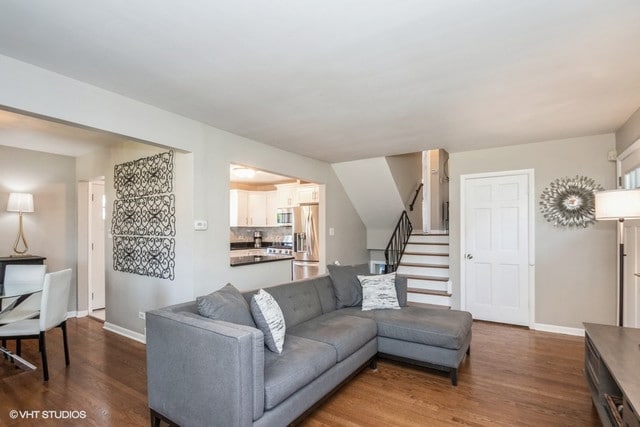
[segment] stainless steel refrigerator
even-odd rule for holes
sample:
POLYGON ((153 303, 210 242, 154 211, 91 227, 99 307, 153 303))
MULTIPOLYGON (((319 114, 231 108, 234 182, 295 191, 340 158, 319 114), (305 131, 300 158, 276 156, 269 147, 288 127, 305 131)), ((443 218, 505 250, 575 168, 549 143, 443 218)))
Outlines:
POLYGON ((292 262, 292 276, 293 280, 297 280, 309 277, 317 276, 319 273, 319 205, 316 203, 305 203, 293 208, 293 222, 292 226, 293 234, 293 250, 295 259, 292 262))

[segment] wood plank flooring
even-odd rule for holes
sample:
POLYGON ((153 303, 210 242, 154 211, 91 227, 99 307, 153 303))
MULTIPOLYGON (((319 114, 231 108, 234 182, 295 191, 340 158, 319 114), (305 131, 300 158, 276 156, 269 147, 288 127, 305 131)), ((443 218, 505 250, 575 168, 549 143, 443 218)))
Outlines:
MULTIPOLYGON (((449 425, 480 426, 596 426, 600 424, 592 405, 583 374, 584 342, 582 338, 531 331, 525 329, 481 322, 474 322, 471 356, 464 361, 460 370, 458 387, 452 387, 447 374, 388 361, 381 360, 376 371, 366 369, 329 399, 302 423, 306 427, 329 426, 426 426, 449 425)), ((103 330, 101 322, 88 318, 68 320, 72 364, 65 368, 60 331, 48 332, 50 382, 43 383, 41 369, 31 372, 14 369, 5 359, 0 359, 0 426, 149 426, 146 396, 145 348, 142 344, 103 330), (23 411, 85 411, 87 417, 78 419, 10 419, 11 409, 23 411)), ((23 356, 41 367, 36 341, 23 343, 23 356)))

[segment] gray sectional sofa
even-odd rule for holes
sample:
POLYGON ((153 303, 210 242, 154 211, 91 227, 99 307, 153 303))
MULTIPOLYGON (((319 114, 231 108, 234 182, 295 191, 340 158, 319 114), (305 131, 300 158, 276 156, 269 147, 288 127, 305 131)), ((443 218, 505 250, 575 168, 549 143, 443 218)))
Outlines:
MULTIPOLYGON (((286 334, 282 354, 265 349, 263 332, 254 327, 201 316, 195 301, 148 312, 146 317, 148 394, 152 425, 159 425, 160 420, 185 427, 198 426, 278 426, 291 424, 307 414, 322 399, 369 364, 374 368, 378 354, 450 371, 453 385, 457 384, 457 369, 470 348, 472 319, 470 314, 462 311, 406 306, 406 280, 396 278, 396 288, 400 309, 362 311, 354 284, 354 274, 368 270, 365 265, 335 269, 328 275, 266 288, 279 305, 286 323, 286 334)), ((254 292, 243 294, 249 302, 254 292)))

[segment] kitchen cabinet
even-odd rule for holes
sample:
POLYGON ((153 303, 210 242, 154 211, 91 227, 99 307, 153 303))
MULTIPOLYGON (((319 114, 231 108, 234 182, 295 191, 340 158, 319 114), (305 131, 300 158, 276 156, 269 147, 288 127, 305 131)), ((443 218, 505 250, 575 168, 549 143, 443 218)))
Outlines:
POLYGON ((319 200, 319 189, 318 185, 312 184, 306 184, 302 185, 299 185, 297 189, 297 197, 298 203, 317 203, 319 200))
POLYGON ((267 226, 267 197, 266 192, 253 191, 248 194, 248 225, 251 226, 262 227, 267 226))
POLYGON ((267 216, 266 223, 267 226, 277 226, 281 225, 277 223, 277 216, 278 200, 277 191, 270 191, 266 193, 266 212, 267 216))
POLYGON ((283 184, 281 185, 277 185, 277 191, 278 207, 280 208, 293 207, 298 205, 298 197, 297 184, 283 184))
POLYGON ((277 191, 260 191, 230 190, 230 226, 234 227, 241 226, 263 227, 268 226, 277 226, 277 191))
POLYGON ((248 208, 248 191, 240 190, 230 190, 230 227, 246 226, 249 225, 248 208))

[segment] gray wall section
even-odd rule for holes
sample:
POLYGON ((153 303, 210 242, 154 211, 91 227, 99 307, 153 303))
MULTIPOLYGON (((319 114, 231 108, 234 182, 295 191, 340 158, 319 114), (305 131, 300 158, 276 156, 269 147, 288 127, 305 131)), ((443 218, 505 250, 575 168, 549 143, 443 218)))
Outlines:
POLYGON ((640 138, 640 107, 629 118, 615 133, 617 154, 620 154, 640 138))
MULTIPOLYGON (((539 210, 539 198, 542 191, 556 178, 583 175, 590 177, 607 189, 615 188, 615 163, 607 161, 607 153, 615 146, 614 134, 602 135, 450 154, 451 183, 450 187, 451 205, 451 276, 454 286, 454 295, 460 296, 461 249, 460 244, 460 176, 466 174, 525 169, 535 170, 535 323, 577 328, 582 328, 582 322, 589 322, 614 324, 616 317, 616 224, 612 221, 599 221, 585 229, 568 229, 555 227, 545 220, 539 210)), ((456 300, 453 305, 460 306, 460 301, 456 300)))
MULTIPOLYGON (((24 234, 29 246, 29 254, 45 256, 48 271, 56 271, 67 268, 74 269, 73 283, 75 283, 76 263, 76 241, 75 237, 76 223, 76 192, 74 159, 70 157, 0 146, 0 255, 5 256, 13 254, 13 246, 18 230, 18 214, 6 211, 7 200, 10 192, 28 192, 34 195, 34 213, 24 213, 23 218, 24 234)), ((69 310, 76 310, 76 289, 73 285, 69 302, 69 310)))
MULTIPOLYGON (((176 161, 176 199, 180 210, 177 214, 178 227, 176 280, 162 281, 113 271, 110 262, 110 242, 107 238, 107 322, 141 334, 145 323, 138 318, 138 312, 191 299, 198 295, 216 290, 229 281, 244 289, 273 285, 290 279, 290 264, 285 262, 230 268, 229 263, 229 184, 228 167, 231 162, 245 164, 284 175, 289 175, 321 184, 321 199, 325 198, 325 210, 321 215, 326 243, 325 263, 338 260, 343 264, 359 263, 368 261, 365 228, 329 164, 276 149, 66 77, 0 55, 0 106, 6 107, 121 135, 126 139, 151 142, 155 145, 174 148, 182 152, 181 159, 176 161), (205 231, 193 231, 193 219, 208 220, 209 228, 205 231), (327 235, 330 227, 335 229, 335 236, 327 235)), ((79 160, 77 167, 78 179, 85 180, 105 174, 107 193, 112 192, 113 164, 146 156, 159 148, 124 142, 109 152, 108 160, 92 157, 79 160)), ((63 237, 56 242, 56 257, 66 252, 74 263, 76 258, 76 185, 73 159, 65 158, 69 165, 64 168, 72 180, 61 185, 65 209, 63 223, 50 225, 55 233, 64 233, 63 237), (60 241, 66 242, 62 250, 60 241)), ((39 164, 40 174, 48 169, 39 164)), ((108 201, 109 213, 112 208, 112 199, 108 201)), ((13 159, 15 165, 22 165, 13 159)))

